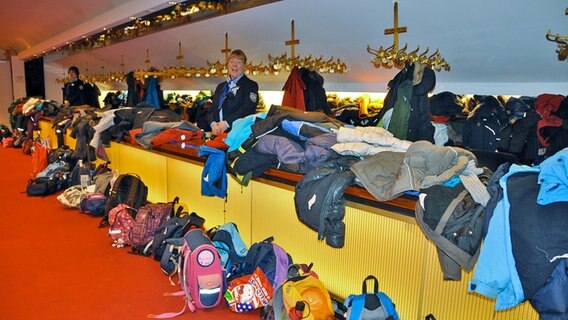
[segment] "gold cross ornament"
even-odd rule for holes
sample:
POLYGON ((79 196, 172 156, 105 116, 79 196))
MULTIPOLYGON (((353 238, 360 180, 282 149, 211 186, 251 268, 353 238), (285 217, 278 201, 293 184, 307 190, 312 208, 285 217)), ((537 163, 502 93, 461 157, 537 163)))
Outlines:
POLYGON ((394 36, 393 41, 394 47, 393 45, 393 50, 396 51, 398 50, 398 37, 399 33, 405 33, 407 32, 407 28, 406 26, 400 27, 398 25, 398 2, 394 1, 394 26, 393 28, 389 28, 384 30, 384 35, 390 35, 392 34, 394 36))

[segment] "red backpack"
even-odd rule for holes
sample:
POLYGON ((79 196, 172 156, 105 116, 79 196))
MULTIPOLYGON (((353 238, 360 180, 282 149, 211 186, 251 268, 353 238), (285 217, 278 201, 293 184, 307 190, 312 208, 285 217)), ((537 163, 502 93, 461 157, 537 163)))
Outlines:
POLYGON ((174 205, 179 202, 179 197, 175 197, 172 202, 164 203, 147 204, 139 208, 136 217, 134 224, 131 229, 129 236, 133 253, 143 253, 148 251, 147 249, 151 246, 154 235, 159 226, 170 217, 173 216, 174 205))
POLYGON ((131 244, 130 237, 129 238, 130 231, 135 222, 136 212, 137 210, 125 204, 120 204, 110 210, 108 218, 109 224, 109 230, 108 232, 113 241, 112 246, 120 248, 131 244))

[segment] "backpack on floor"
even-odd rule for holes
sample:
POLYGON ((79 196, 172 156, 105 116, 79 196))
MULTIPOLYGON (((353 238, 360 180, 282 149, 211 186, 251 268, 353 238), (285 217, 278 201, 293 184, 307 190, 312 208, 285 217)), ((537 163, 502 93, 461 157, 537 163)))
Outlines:
POLYGON ((150 245, 156 231, 161 224, 171 216, 173 216, 174 205, 179 202, 179 197, 175 197, 172 202, 164 203, 149 203, 139 208, 137 213, 135 222, 130 232, 129 238, 131 242, 132 250, 134 253, 146 251, 145 247, 150 245))
POLYGON ((190 214, 183 212, 183 208, 179 207, 175 215, 169 219, 165 220, 158 228, 155 233, 151 243, 148 249, 142 252, 137 252, 138 254, 149 255, 154 255, 154 259, 165 264, 160 266, 164 272, 169 275, 172 275, 177 268, 177 264, 178 256, 172 253, 173 249, 168 249, 168 245, 167 240, 170 239, 182 238, 190 229, 198 228, 202 228, 205 221, 206 220, 194 212, 190 214), (168 257, 163 258, 164 252, 168 252, 168 257))
POLYGON ((267 306, 273 295, 273 290, 272 286, 260 268, 257 268, 252 275, 247 275, 234 279, 228 283, 227 290, 224 295, 226 301, 230 310, 239 313, 243 313, 267 306))
POLYGON ((227 273, 227 277, 231 277, 231 275, 239 272, 245 262, 248 250, 239 233, 238 228, 235 223, 229 222, 213 230, 208 232, 211 239, 221 258, 221 264, 227 273))
POLYGON ((45 196, 53 194, 63 189, 67 188, 67 180, 64 174, 56 174, 49 177, 38 177, 34 179, 29 179, 26 189, 26 193, 30 196, 45 196))
POLYGON ((233 276, 229 277, 228 280, 245 275, 249 275, 253 273, 258 266, 261 269, 269 280, 274 288, 285 281, 287 277, 287 270, 289 265, 293 264, 292 257, 282 248, 273 242, 273 237, 269 237, 261 242, 255 243, 249 248, 242 270, 233 276))
POLYGON ((75 208, 79 208, 82 201, 86 196, 88 194, 86 190, 80 186, 76 185, 75 186, 71 186, 59 195, 57 196, 57 200, 67 207, 75 208))
POLYGON ((130 244, 131 242, 129 237, 130 231, 135 222, 136 214, 136 209, 129 206, 125 204, 119 204, 119 205, 110 210, 108 219, 109 223, 109 229, 108 233, 113 241, 112 246, 120 248, 130 244))
POLYGON ((108 221, 110 210, 121 204, 125 204, 135 209, 139 208, 146 203, 148 190, 147 186, 142 181, 139 176, 132 174, 123 174, 118 176, 118 177, 113 184, 106 204, 104 217, 98 227, 105 227, 109 225, 109 221, 108 221))
POLYGON ((261 320, 291 319, 327 320, 335 319, 331 298, 327 289, 319 279, 316 273, 312 270, 312 264, 308 265, 302 264, 297 264, 289 266, 287 274, 288 279, 282 284, 276 288, 273 298, 267 306, 263 310, 261 314, 261 320))
POLYGON ((157 318, 161 319, 174 317, 183 314, 186 308, 193 312, 198 309, 212 308, 218 306, 223 298, 226 286, 224 273, 220 263, 220 258, 214 246, 203 230, 199 229, 192 229, 186 233, 184 237, 174 240, 167 240, 173 244, 181 246, 181 255, 179 259, 178 270, 180 281, 181 291, 166 295, 175 296, 184 296, 185 302, 184 308, 180 312, 174 313, 165 313, 158 315, 148 315, 149 318, 157 318))
POLYGON ((87 195, 81 200, 80 207, 81 212, 87 213, 96 216, 103 216, 107 200, 107 196, 102 193, 93 193, 87 195))
POLYGON ((399 316, 391 299, 384 293, 379 291, 379 284, 377 278, 369 274, 362 283, 362 294, 355 295, 353 294, 348 296, 343 305, 347 308, 346 320, 399 320, 399 316), (373 280, 373 292, 367 292, 367 280, 373 280))

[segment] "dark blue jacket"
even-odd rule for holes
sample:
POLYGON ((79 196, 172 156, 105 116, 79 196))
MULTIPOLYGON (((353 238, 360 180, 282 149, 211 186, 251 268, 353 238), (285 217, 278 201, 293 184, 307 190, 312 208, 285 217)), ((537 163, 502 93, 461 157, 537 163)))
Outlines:
MULTIPOLYGON (((568 282, 555 280, 551 278, 560 261, 566 259, 555 259, 553 258, 568 253, 568 214, 568 202, 556 202, 546 205, 537 205, 537 197, 541 188, 538 182, 538 172, 530 172, 528 173, 518 173, 509 177, 507 181, 507 191, 510 204, 510 220, 511 240, 516 269, 520 279, 526 299, 530 299, 538 313, 548 313, 548 319, 565 319, 567 318, 551 317, 551 310, 568 314, 566 298, 558 300, 553 292, 568 291, 568 282), (543 290, 544 285, 548 288, 543 290), (553 283, 556 288, 551 287, 553 283)), ((557 274, 565 277, 566 272, 557 274)))
MULTIPOLYGON (((254 81, 243 75, 236 84, 239 87, 235 94, 233 92, 229 92, 223 102, 222 106, 219 106, 219 102, 225 86, 227 85, 227 82, 225 81, 217 85, 212 99, 212 103, 209 108, 207 115, 207 125, 210 125, 213 121, 218 122, 220 121, 219 111, 222 107, 224 120, 231 126, 234 120, 250 115, 255 113, 259 98, 258 93, 258 84, 254 81)), ((204 130, 209 131, 210 128, 203 128, 204 130)))
POLYGON ((70 82, 66 83, 63 89, 63 101, 68 100, 71 106, 76 106, 85 104, 84 91, 84 82, 78 78, 77 80, 70 82))

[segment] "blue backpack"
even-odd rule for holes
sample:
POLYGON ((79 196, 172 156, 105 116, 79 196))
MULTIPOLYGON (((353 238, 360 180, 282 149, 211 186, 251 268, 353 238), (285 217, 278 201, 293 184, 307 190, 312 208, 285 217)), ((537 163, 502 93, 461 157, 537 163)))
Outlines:
POLYGON ((376 277, 370 275, 365 278, 362 287, 362 294, 354 295, 349 295, 343 305, 348 309, 344 319, 351 320, 372 320, 399 320, 399 316, 391 299, 384 293, 378 290, 379 283, 376 277), (374 292, 368 293, 366 284, 367 280, 374 280, 374 292))
POLYGON ((237 227, 235 223, 229 222, 222 225, 210 233, 210 235, 213 244, 218 251, 221 259, 221 265, 227 273, 227 277, 231 277, 231 275, 236 274, 242 268, 246 258, 248 250, 248 248, 243 241, 240 235, 237 227))
POLYGON ((282 248, 273 242, 273 237, 269 237, 261 242, 255 243, 249 248, 242 270, 237 274, 227 279, 230 280, 240 276, 252 274, 258 266, 262 270, 270 282, 273 288, 275 288, 287 279, 288 266, 293 264, 292 257, 282 248))

